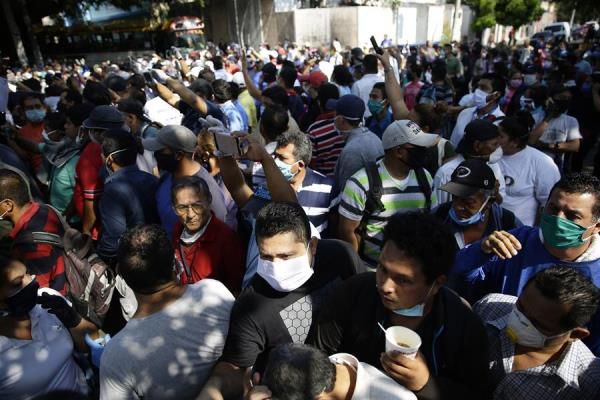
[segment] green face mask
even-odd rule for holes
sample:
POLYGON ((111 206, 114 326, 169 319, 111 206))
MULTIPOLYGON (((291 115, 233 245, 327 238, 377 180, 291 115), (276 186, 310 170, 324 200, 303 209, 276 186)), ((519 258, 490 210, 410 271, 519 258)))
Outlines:
POLYGON ((586 228, 566 219, 553 215, 543 213, 540 224, 540 228, 545 242, 555 248, 562 249, 576 247, 581 245, 586 241, 590 239, 591 235, 584 239, 582 238, 584 233, 595 224, 586 228))

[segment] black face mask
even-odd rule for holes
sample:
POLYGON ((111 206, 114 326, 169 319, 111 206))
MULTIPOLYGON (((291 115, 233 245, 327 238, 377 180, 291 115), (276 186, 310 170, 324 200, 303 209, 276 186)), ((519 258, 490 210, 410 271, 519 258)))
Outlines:
POLYGON ((558 100, 554 100, 554 107, 557 113, 561 114, 567 111, 570 105, 570 100, 560 99, 556 99, 558 100))
POLYGON ((39 284, 34 278, 30 283, 15 294, 7 299, 6 302, 11 315, 16 318, 25 318, 37 303, 39 284))
POLYGON ((167 154, 156 152, 155 151, 154 155, 157 162, 158 169, 161 171, 165 171, 171 173, 173 173, 177 168, 178 162, 176 158, 175 159, 175 154, 167 154))
POLYGON ((408 160, 406 163, 411 169, 422 168, 427 164, 429 159, 427 149, 426 147, 415 146, 407 149, 409 155, 408 160))

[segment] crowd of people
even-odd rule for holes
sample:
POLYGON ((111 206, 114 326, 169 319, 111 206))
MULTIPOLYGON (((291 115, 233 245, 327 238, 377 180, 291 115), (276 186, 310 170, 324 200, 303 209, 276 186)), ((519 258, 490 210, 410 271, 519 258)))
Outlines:
POLYGON ((513 47, 467 42, 399 48, 385 37, 380 49, 344 48, 337 38, 329 47, 312 48, 288 43, 245 50, 236 45, 209 45, 205 50, 87 65, 84 60, 50 62, 42 68, 7 65, 0 66, 0 333, 0 399, 292 399, 600 399, 600 153, 595 149, 600 127, 600 44, 587 40, 580 44, 530 42, 513 47), (417 332, 421 345, 412 355, 386 350, 387 328, 398 326, 417 332))

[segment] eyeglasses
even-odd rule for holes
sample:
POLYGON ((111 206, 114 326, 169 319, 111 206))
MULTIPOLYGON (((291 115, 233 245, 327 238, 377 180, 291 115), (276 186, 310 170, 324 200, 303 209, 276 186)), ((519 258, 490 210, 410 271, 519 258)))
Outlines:
POLYGON ((191 207, 192 212, 196 214, 200 214, 204 211, 205 207, 205 203, 192 203, 185 205, 181 204, 174 207, 176 214, 181 215, 181 216, 186 214, 191 207))

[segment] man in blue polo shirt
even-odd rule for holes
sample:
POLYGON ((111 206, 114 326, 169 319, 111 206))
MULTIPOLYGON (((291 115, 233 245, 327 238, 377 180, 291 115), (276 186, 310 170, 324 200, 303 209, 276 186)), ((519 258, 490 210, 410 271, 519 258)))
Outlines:
POLYGON ((274 153, 275 162, 284 176, 290 183, 297 194, 298 202, 303 208, 311 223, 322 236, 328 227, 329 210, 334 206, 331 196, 333 180, 318 172, 308 167, 311 160, 312 146, 308 136, 301 132, 286 132, 277 139, 277 146, 274 153))
MULTIPOLYGON (((450 274, 449 285, 469 301, 473 302, 490 293, 500 293, 519 296, 530 278, 540 271, 555 265, 568 266, 578 271, 591 280, 596 286, 600 286, 600 194, 600 180, 595 177, 582 174, 573 174, 563 178, 554 186, 542 215, 540 227, 523 226, 509 232, 497 231, 465 248, 458 253, 454 269, 450 274)), ((600 355, 600 313, 597 312, 588 326, 591 335, 584 341, 596 356, 600 355)))

